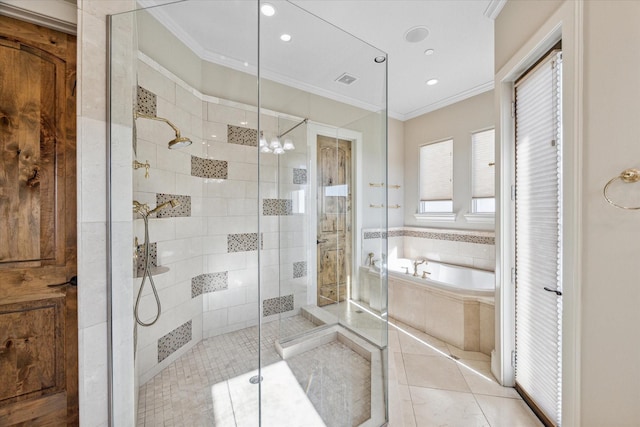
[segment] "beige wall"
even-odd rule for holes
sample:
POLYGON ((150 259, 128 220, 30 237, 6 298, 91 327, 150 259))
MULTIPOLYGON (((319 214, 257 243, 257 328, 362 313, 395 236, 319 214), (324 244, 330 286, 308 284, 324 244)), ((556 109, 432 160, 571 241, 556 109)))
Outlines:
POLYGON ((517 51, 553 13, 562 4, 564 0, 512 0, 507 2, 494 23, 494 41, 495 47, 494 56, 495 70, 497 73, 517 51), (521 19, 522 16, 527 16, 526 20, 521 19))
MULTIPOLYGON (((576 160, 578 169, 576 186, 580 204, 565 207, 577 209, 577 216, 582 222, 576 237, 581 244, 576 255, 579 268, 576 273, 580 280, 573 292, 565 292, 564 307, 577 306, 579 311, 573 330, 578 332, 574 342, 565 341, 564 371, 578 370, 575 381, 563 384, 565 410, 573 388, 578 398, 576 414, 565 414, 565 425, 579 425, 587 427, 640 425, 640 412, 637 407, 640 400, 640 343, 640 294, 637 245, 639 217, 637 212, 620 210, 608 205, 602 196, 602 188, 607 181, 625 168, 640 166, 640 145, 637 140, 640 124, 637 118, 640 107, 639 92, 640 58, 637 54, 637 47, 640 43, 640 3, 628 1, 587 1, 579 3, 568 0, 559 8, 553 3, 534 1, 513 1, 508 3, 496 22, 496 63, 505 63, 524 45, 555 9, 571 11, 563 18, 582 24, 584 57, 576 73, 568 78, 572 85, 582 75, 582 122, 577 125, 578 137, 566 140, 564 144, 573 144, 580 154, 576 160), (567 347, 576 349, 567 354, 567 347)), ((578 31, 577 49, 571 42, 565 46, 566 58, 579 56, 580 40, 578 31)), ((639 191, 631 186, 627 191, 639 191)), ((573 242, 565 242, 569 248, 573 242)))
POLYGON ((404 194, 405 188, 404 181, 404 123, 398 120, 389 118, 388 125, 388 136, 387 159, 388 176, 387 181, 389 186, 400 185, 400 189, 388 188, 388 205, 393 206, 400 205, 400 208, 394 208, 388 209, 388 227, 400 227, 404 225, 404 194))
POLYGON ((469 224, 462 215, 470 211, 471 207, 471 133, 480 130, 494 127, 493 96, 493 90, 484 93, 424 115, 409 120, 404 123, 404 176, 405 186, 404 197, 405 201, 404 218, 404 225, 464 229, 493 229, 493 224, 469 224), (458 213, 455 223, 418 222, 413 214, 417 213, 419 194, 419 147, 427 143, 449 138, 454 138, 453 193, 453 206, 454 212, 458 213))

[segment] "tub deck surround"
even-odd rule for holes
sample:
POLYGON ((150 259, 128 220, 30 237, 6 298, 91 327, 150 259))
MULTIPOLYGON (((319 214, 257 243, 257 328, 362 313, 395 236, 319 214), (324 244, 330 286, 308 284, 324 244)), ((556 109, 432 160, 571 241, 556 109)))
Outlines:
POLYGON ((389 270, 389 316, 466 351, 479 351, 489 356, 494 347, 495 336, 494 315, 494 299, 491 291, 468 291, 459 287, 445 288, 442 283, 389 270))

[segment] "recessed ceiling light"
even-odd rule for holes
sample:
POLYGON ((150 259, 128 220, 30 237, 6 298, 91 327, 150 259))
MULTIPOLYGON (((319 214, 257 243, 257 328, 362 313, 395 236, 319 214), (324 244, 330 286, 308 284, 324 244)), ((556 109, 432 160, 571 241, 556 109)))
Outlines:
POLYGON ((275 14, 275 10, 274 6, 268 3, 264 3, 261 7, 260 9, 262 14, 269 17, 274 15, 275 14))
POLYGON ((374 62, 378 63, 382 63, 386 61, 386 56, 382 55, 381 55, 374 58, 374 62))
POLYGON ((428 56, 428 55, 432 55, 435 52, 433 48, 432 50, 431 48, 426 50, 425 49, 424 54, 428 56))
POLYGON ((282 34, 280 37, 281 40, 285 42, 287 42, 291 41, 292 38, 291 35, 287 34, 282 34))
POLYGON ((214 134, 211 135, 212 138, 216 138, 218 136, 214 134))
POLYGON ((426 27, 422 26, 418 26, 411 28, 405 33, 404 37, 406 41, 412 43, 416 43, 422 41, 428 37, 430 31, 426 27))
POLYGON ((426 84, 430 86, 434 85, 438 83, 438 79, 434 79, 436 78, 432 79, 431 79, 426 82, 426 84))

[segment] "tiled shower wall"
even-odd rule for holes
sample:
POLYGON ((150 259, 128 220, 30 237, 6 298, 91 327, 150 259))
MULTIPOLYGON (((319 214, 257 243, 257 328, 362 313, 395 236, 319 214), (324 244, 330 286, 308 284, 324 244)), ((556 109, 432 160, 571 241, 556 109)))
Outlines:
MULTIPOLYGON (((388 237, 388 252, 390 258, 408 258, 412 259, 425 258, 446 263, 493 271, 495 270, 495 233, 491 231, 481 231, 408 227, 389 228, 388 237)), ((374 258, 380 259, 380 231, 375 229, 363 230, 362 237, 364 264, 368 253, 375 253, 374 258)))
MULTIPOLYGON (((134 170, 134 199, 153 207, 167 200, 176 199, 181 205, 163 211, 150 219, 150 241, 157 246, 157 265, 169 267, 169 272, 154 276, 162 304, 162 315, 155 325, 145 328, 138 327, 137 369, 142 384, 202 339, 257 324, 261 314, 265 321, 296 314, 307 298, 307 279, 293 263, 307 262, 307 218, 302 207, 292 202, 292 197, 306 191, 306 179, 302 184, 294 170, 307 170, 306 144, 297 144, 296 150, 278 158, 271 154, 261 155, 259 173, 256 141, 257 117, 256 108, 201 95, 144 56, 138 63, 138 81, 147 100, 155 96, 157 116, 169 119, 193 142, 192 146, 177 150, 169 150, 166 143, 174 137, 172 129, 159 121, 137 118, 137 161, 151 163, 150 178, 144 179, 144 169, 134 170), (269 302, 262 311, 258 296, 258 247, 261 243, 262 299, 269 302), (258 180, 261 200, 258 204, 258 180)), ((155 300, 147 282, 140 305, 143 321, 155 316, 155 300)), ((279 123, 275 115, 264 114, 261 118, 262 129, 271 136, 289 127, 289 123, 279 123)), ((135 232, 140 244, 144 241, 143 220, 135 219, 135 232)), ((139 278, 134 281, 136 292, 141 282, 139 278)))

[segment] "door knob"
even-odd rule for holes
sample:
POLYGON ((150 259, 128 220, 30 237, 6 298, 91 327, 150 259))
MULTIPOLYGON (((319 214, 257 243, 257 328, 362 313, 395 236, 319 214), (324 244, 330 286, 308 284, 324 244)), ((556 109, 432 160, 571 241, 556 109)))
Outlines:
POLYGON ((328 239, 324 239, 320 240, 317 240, 317 244, 324 243, 328 242, 328 239))

